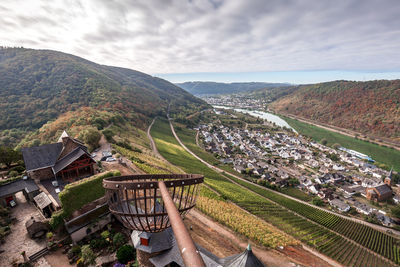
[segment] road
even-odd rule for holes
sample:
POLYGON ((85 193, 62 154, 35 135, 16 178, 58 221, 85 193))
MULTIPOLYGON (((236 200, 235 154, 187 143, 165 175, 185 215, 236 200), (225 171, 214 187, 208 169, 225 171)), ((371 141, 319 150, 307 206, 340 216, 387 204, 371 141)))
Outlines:
MULTIPOLYGON (((307 205, 330 213, 352 221, 366 225, 372 228, 385 233, 389 229, 385 227, 366 222, 355 218, 348 217, 338 213, 313 205, 309 203, 287 195, 267 188, 257 184, 250 182, 243 178, 232 173, 228 172, 210 164, 199 157, 185 146, 181 141, 175 131, 171 120, 169 121, 171 130, 174 136, 181 146, 189 153, 204 164, 215 171, 221 173, 225 173, 238 179, 245 182, 263 189, 280 195, 293 200, 307 205)), ((390 229, 395 235, 400 236, 400 232, 392 229, 390 229)))

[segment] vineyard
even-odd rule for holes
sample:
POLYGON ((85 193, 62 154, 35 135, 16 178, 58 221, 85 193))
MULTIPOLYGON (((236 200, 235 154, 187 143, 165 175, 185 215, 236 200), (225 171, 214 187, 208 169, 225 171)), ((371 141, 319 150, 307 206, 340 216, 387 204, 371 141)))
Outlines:
POLYGON ((398 240, 388 235, 364 225, 351 221, 282 196, 275 192, 266 190, 257 186, 230 176, 219 174, 207 167, 181 148, 170 132, 167 122, 163 121, 157 121, 152 131, 159 152, 170 162, 182 167, 188 173, 201 173, 205 175, 205 183, 219 193, 223 198, 231 201, 246 210, 287 233, 333 259, 347 266, 392 266, 399 261, 398 240))
POLYGON ((373 251, 391 260, 396 263, 399 263, 400 258, 399 249, 400 241, 384 233, 367 226, 336 215, 293 200, 280 195, 274 192, 266 190, 240 180, 229 175, 229 178, 257 193, 283 206, 288 209, 293 211, 300 215, 344 236, 373 251))
MULTIPOLYGON (((225 176, 237 183, 271 200, 296 213, 354 241, 363 246, 387 258, 396 263, 399 263, 400 259, 400 240, 394 238, 384 233, 367 226, 336 215, 300 202, 285 197, 270 190, 266 190, 255 185, 238 179, 225 173, 225 176)), ((186 145, 191 143, 191 147, 193 147, 193 137, 190 138, 190 131, 178 131, 180 137, 186 145)), ((207 161, 208 158, 202 156, 208 152, 203 151, 203 153, 197 153, 195 154, 207 161)))

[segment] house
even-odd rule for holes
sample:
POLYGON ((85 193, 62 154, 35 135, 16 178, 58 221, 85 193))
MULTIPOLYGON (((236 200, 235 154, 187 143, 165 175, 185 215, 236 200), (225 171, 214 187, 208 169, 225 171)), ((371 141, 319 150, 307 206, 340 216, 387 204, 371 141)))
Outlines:
POLYGON ((333 207, 337 208, 339 211, 344 212, 348 212, 350 210, 350 206, 343 201, 339 199, 331 199, 333 200, 329 200, 330 205, 333 207))
POLYGON ((391 198, 392 196, 392 191, 391 187, 386 184, 382 184, 377 186, 368 188, 366 190, 366 198, 370 200, 383 201, 384 201, 391 198))
POLYGON ((364 188, 362 186, 356 185, 344 185, 340 187, 339 186, 339 190, 343 191, 344 193, 344 197, 347 198, 348 198, 358 193, 362 194, 363 193, 365 192, 364 188))
POLYGON ((333 193, 334 193, 333 189, 329 188, 323 188, 318 192, 318 196, 322 199, 332 199, 333 197, 333 193))
POLYGON ((80 178, 90 176, 95 173, 94 166, 96 162, 92 158, 84 144, 78 140, 70 137, 64 132, 57 143, 49 144, 33 147, 23 148, 22 152, 28 176, 37 181, 55 178, 60 178, 66 181, 74 181, 80 178))
POLYGON ((383 184, 378 186, 369 188, 366 189, 366 198, 370 200, 380 201, 384 201, 390 199, 392 196, 392 189, 387 184, 383 184))
POLYGON ((373 211, 374 209, 367 205, 359 202, 355 202, 354 205, 355 208, 357 212, 367 215, 370 215, 373 211))

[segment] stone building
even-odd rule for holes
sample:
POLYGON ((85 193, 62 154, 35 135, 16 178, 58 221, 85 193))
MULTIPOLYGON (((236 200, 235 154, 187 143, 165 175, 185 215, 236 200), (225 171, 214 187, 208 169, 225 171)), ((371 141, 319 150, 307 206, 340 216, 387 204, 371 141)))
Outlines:
POLYGON ((70 137, 64 132, 57 143, 49 144, 34 147, 24 148, 23 147, 22 152, 28 176, 37 181, 56 178, 60 178, 64 181, 71 182, 81 178, 93 175, 95 173, 94 166, 95 162, 92 158, 84 144, 78 140, 70 137))
POLYGON ((384 201, 390 199, 392 196, 392 191, 391 187, 386 184, 383 184, 378 186, 369 188, 366 189, 366 198, 369 200, 380 201, 384 201))

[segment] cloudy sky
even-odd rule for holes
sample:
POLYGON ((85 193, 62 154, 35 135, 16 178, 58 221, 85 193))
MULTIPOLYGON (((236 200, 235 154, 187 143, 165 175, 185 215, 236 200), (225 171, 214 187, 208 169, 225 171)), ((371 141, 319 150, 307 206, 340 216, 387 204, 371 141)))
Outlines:
POLYGON ((102 64, 126 67, 169 79, 173 81, 196 80, 241 81, 254 80, 296 82, 318 81, 340 78, 353 79, 400 78, 400 0, 274 0, 141 0, 85 0, 79 1, 59 0, 0 0, 0 46, 21 46, 40 49, 50 49, 71 53, 102 64))

